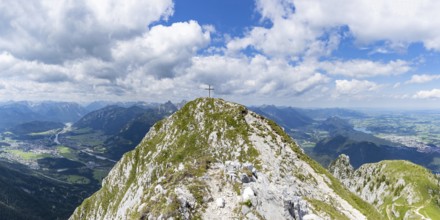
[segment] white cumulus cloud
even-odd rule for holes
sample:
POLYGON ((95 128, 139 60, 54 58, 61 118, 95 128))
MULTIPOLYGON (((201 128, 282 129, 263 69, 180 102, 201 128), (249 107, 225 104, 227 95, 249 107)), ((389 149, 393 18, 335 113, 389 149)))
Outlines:
POLYGON ((365 80, 358 80, 354 79, 352 80, 337 80, 335 81, 336 85, 336 90, 338 94, 351 95, 355 95, 364 92, 369 92, 374 91, 380 88, 381 87, 377 84, 373 82, 365 80))
POLYGON ((189 76, 191 81, 206 84, 212 84, 217 86, 216 93, 221 94, 252 95, 252 94, 269 95, 276 95, 280 96, 287 95, 299 95, 328 82, 329 78, 324 75, 305 65, 292 66, 282 59, 269 59, 263 56, 258 55, 252 58, 244 57, 233 57, 214 55, 216 56, 198 57, 193 58, 193 65, 188 70, 189 76))
POLYGON ((400 60, 391 61, 387 63, 368 60, 354 59, 355 60, 341 61, 328 61, 322 62, 318 64, 320 68, 324 70, 330 74, 347 76, 357 78, 364 78, 378 76, 382 76, 395 75, 402 74, 408 72, 411 68, 409 64, 406 61, 400 60))
POLYGON ((337 26, 346 25, 358 41, 367 43, 384 40, 396 44, 418 42, 423 42, 426 48, 431 49, 440 50, 440 30, 437 28, 440 24, 440 16, 438 12, 440 9, 440 2, 433 0, 410 1, 402 0, 390 0, 386 1, 378 0, 361 0, 357 1, 343 0, 315 0, 313 1, 305 0, 294 1, 299 16, 310 22, 312 26, 320 26, 325 27, 337 25, 337 26))
POLYGON ((112 55, 115 60, 124 64, 129 70, 124 71, 132 71, 132 69, 142 68, 145 73, 160 77, 172 77, 178 73, 182 73, 184 68, 190 65, 191 58, 195 55, 198 50, 208 45, 210 41, 210 32, 204 29, 195 21, 183 22, 175 23, 170 26, 161 26, 163 25, 154 26, 151 30, 140 37, 126 41, 119 41, 112 50, 112 55))
POLYGON ((109 49, 115 40, 127 39, 144 33, 152 22, 169 17, 173 12, 173 0, 135 0, 119 1, 115 0, 83 1, 53 0, 31 1, 18 0, 16 1, 0 1, 0 51, 8 51, 16 56, 29 60, 37 60, 52 63, 61 63, 66 60, 91 56, 109 59, 109 49))
POLYGON ((53 97, 57 94, 69 94, 69 98, 82 100, 87 97, 94 99, 116 96, 129 96, 142 98, 142 94, 158 94, 169 90, 171 86, 175 85, 174 80, 181 80, 180 78, 166 80, 161 78, 175 78, 179 74, 183 74, 186 68, 191 67, 192 59, 196 54, 197 50, 207 45, 210 40, 210 33, 194 21, 175 23, 169 26, 158 25, 152 27, 150 31, 141 36, 129 40, 119 41, 112 47, 111 62, 95 57, 85 57, 52 64, 36 60, 30 61, 18 58, 9 52, 0 52, 0 73, 4 85, 11 97, 22 98, 37 96, 48 96, 53 97))
MULTIPOLYGON (((198 95, 197 88, 205 84, 214 84, 216 94, 234 97, 294 97, 326 99, 326 93, 336 93, 342 95, 361 95, 382 88, 381 78, 406 74, 417 68, 417 62, 394 58, 396 48, 406 48, 410 43, 419 42, 426 48, 440 51, 440 2, 432 0, 409 1, 403 0, 357 0, 255 0, 256 11, 261 15, 261 20, 252 26, 242 28, 244 32, 218 33, 223 29, 198 21, 163 22, 173 15, 174 7, 173 0, 129 0, 125 1, 107 0, 85 1, 52 0, 30 1, 18 0, 14 1, 0 1, 0 70, 2 94, 6 97, 42 97, 51 99, 56 96, 64 100, 63 95, 74 100, 109 98, 117 97, 139 99, 150 97, 165 99, 172 97, 187 99, 198 95), (391 53, 381 61, 362 58, 339 57, 335 52, 344 53, 345 47, 339 50, 341 41, 356 49, 374 47, 376 51, 357 51, 372 58, 378 53, 391 53), (329 91, 335 81, 335 91, 329 91)), ((401 84, 422 83, 440 79, 438 75, 414 75, 409 81, 394 85, 395 90, 401 89, 401 84)), ((417 96, 433 96, 426 91, 420 91, 417 96)))
POLYGON ((341 0, 256 0, 257 11, 262 15, 262 20, 268 20, 273 25, 254 26, 244 37, 232 39, 227 46, 231 51, 237 51, 251 47, 271 56, 282 56, 296 59, 306 53, 315 42, 323 42, 325 46, 321 55, 328 49, 337 48, 339 40, 329 42, 326 36, 332 36, 329 38, 338 39, 345 35, 337 32, 344 28, 358 43, 367 44, 384 41, 387 48, 394 49, 399 49, 411 43, 420 42, 428 49, 440 51, 440 14, 440 2, 433 0, 412 1, 392 0, 387 1, 377 0, 361 0, 357 1, 341 0))
POLYGON ((431 81, 440 79, 440 75, 434 75, 422 74, 420 75, 413 75, 410 80, 406 81, 405 84, 419 84, 426 83, 431 81))
POLYGON ((440 89, 434 89, 430 90, 423 90, 416 93, 413 97, 419 99, 436 99, 440 98, 440 89))

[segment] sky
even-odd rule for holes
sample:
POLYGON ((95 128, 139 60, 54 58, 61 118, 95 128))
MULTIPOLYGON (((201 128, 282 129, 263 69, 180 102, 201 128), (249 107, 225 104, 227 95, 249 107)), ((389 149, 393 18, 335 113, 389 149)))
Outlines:
POLYGON ((48 0, 27 1, 23 0, 0 0, 0 101, 15 100, 43 100, 89 102, 98 100, 155 102, 188 100, 207 95, 206 87, 211 84, 215 89, 213 96, 249 105, 271 104, 300 107, 328 107, 422 109, 439 109, 440 103, 440 2, 435 0, 252 0, 48 0))

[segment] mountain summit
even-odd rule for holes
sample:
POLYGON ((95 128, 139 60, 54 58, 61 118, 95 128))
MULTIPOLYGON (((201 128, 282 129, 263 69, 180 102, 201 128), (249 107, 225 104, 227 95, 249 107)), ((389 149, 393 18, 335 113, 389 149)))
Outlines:
POLYGON ((101 189, 85 201, 75 211, 70 219, 189 219, 197 218, 208 219, 234 219, 238 218, 259 219, 382 219, 379 213, 371 206, 343 187, 341 183, 315 161, 311 160, 281 128, 273 122, 251 111, 241 105, 214 98, 200 98, 186 104, 181 110, 154 125, 139 145, 132 151, 125 154, 104 180, 101 189))

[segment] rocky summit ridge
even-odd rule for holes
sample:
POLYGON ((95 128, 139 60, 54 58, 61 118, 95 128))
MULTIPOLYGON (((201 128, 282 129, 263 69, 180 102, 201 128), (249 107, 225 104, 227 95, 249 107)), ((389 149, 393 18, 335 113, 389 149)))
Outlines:
POLYGON ((153 126, 139 145, 132 151, 125 154, 103 181, 101 189, 83 202, 69 219, 235 219, 383 219, 376 209, 345 188, 338 180, 316 162, 309 158, 283 130, 273 122, 249 110, 241 105, 214 98, 200 98, 188 103, 177 112, 153 126))

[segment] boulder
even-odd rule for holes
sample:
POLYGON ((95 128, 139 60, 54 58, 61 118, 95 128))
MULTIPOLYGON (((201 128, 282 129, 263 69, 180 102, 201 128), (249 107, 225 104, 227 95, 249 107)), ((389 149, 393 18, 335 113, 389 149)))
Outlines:
POLYGON ((224 208, 225 206, 225 200, 222 198, 217 198, 216 200, 216 204, 218 208, 224 208))

